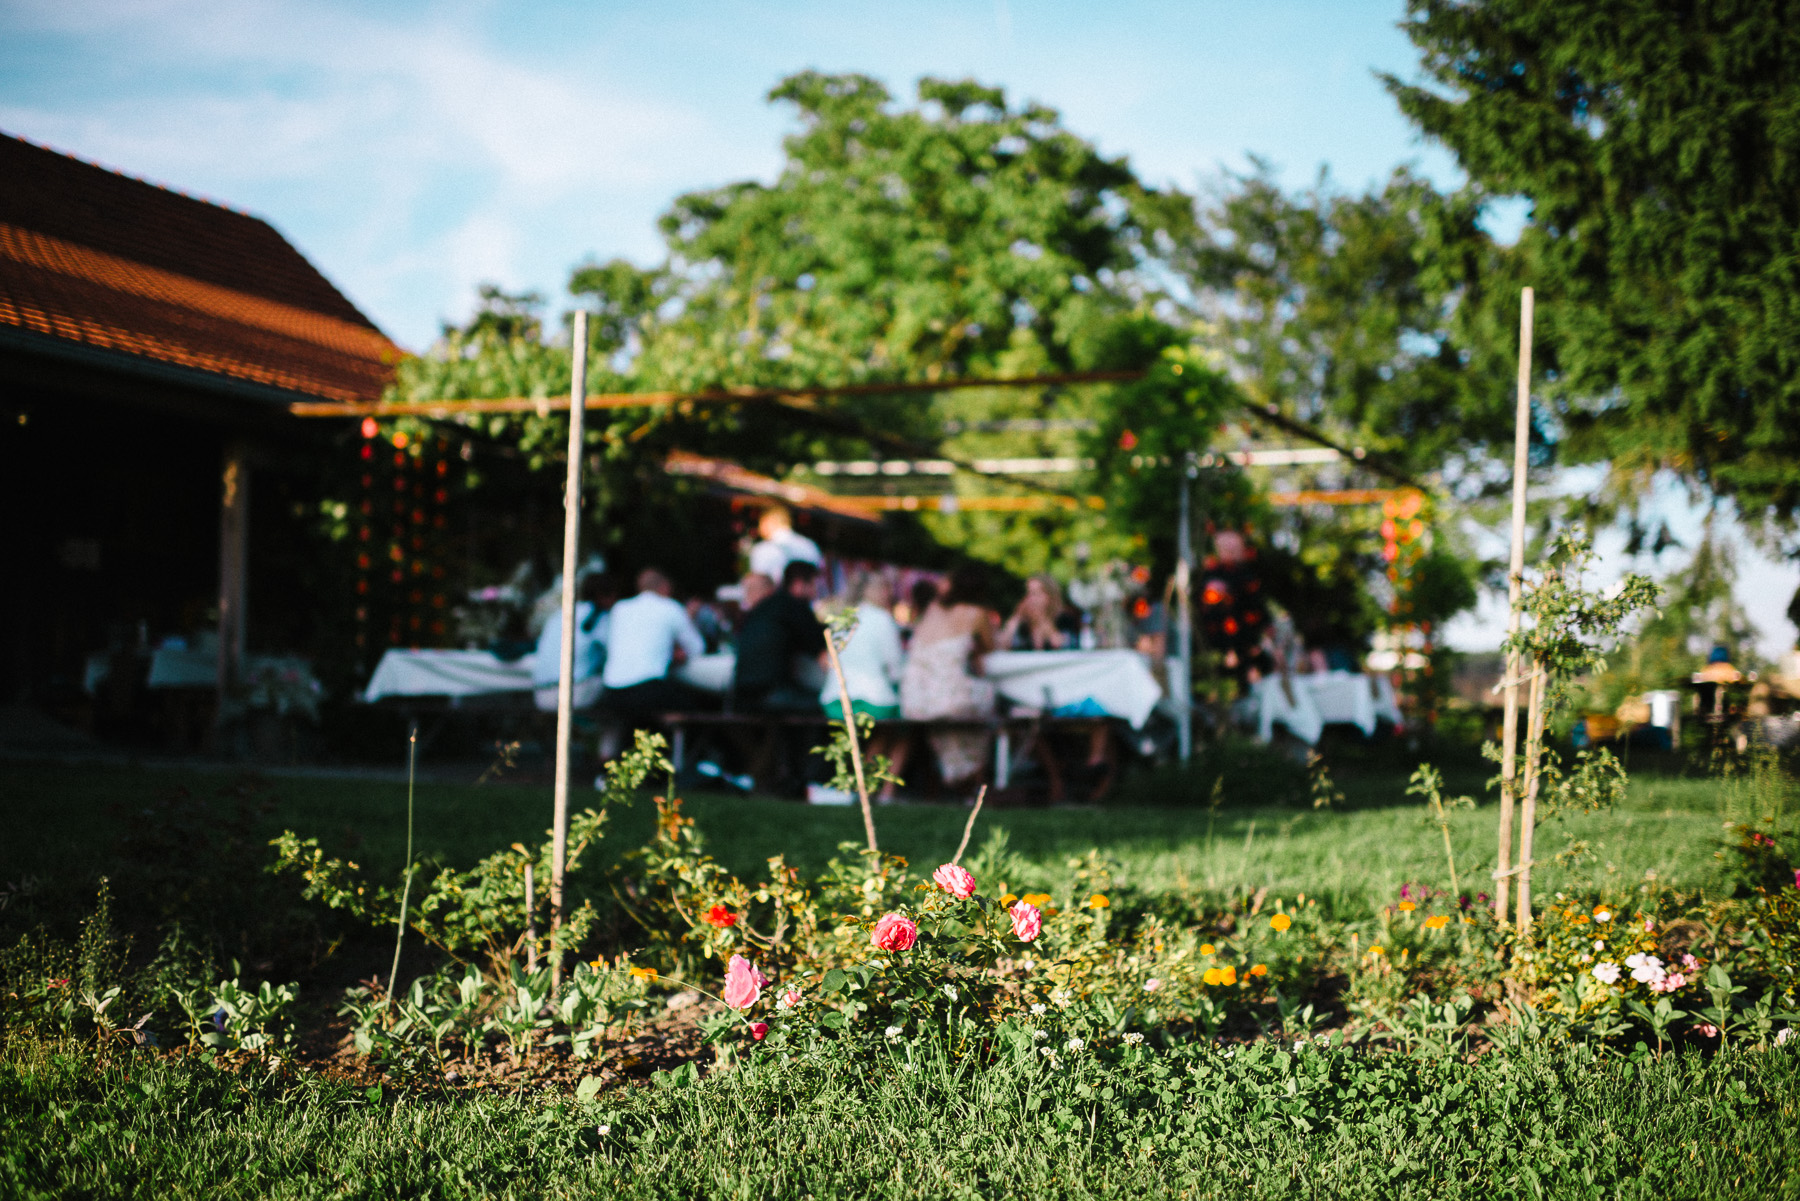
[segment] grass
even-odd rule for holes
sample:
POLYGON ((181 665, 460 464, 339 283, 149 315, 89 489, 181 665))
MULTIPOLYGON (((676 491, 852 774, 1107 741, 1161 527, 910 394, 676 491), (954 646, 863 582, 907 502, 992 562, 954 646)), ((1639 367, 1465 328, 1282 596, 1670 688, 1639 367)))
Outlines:
POLYGON ((1575 1047, 1469 1062, 1364 1056, 1340 1050, 1287 1052, 1265 1045, 1226 1055, 1196 1046, 1110 1063, 1065 1061, 1060 1067, 955 1067, 927 1046, 907 1050, 914 1070, 831 1071, 827 1064, 762 1062, 685 1087, 644 1088, 588 1106, 550 1095, 385 1095, 326 1080, 228 1073, 189 1062, 119 1062, 97 1069, 86 1054, 36 1046, 0 1054, 0 1192, 10 1197, 569 1196, 647 1197, 1407 1197, 1412 1198, 1793 1196, 1800 1157, 1800 1057, 1791 1050, 1715 1057, 1601 1058, 1575 1047))
MULTIPOLYGON (((1119 865, 1118 881, 1144 890, 1266 888, 1278 896, 1306 892, 1355 917, 1392 900, 1403 882, 1449 887, 1441 843, 1420 804, 1405 795, 1405 772, 1388 770, 1345 776, 1346 807, 1327 810, 1263 803, 1244 785, 1219 806, 986 811, 972 843, 975 850, 1000 831, 1022 868, 1056 876, 1065 858, 1099 847, 1119 865)), ((181 788, 208 797, 243 781, 219 772, 10 765, 0 770, 8 830, 0 845, 0 883, 25 877, 86 878, 104 870, 109 846, 123 821, 120 808, 181 788)), ((1625 803, 1609 813, 1571 816, 1539 830, 1542 859, 1579 840, 1591 847, 1590 859, 1538 868, 1536 889, 1551 892, 1579 876, 1636 883, 1647 872, 1697 885, 1712 877, 1720 831, 1721 789, 1710 779, 1638 776, 1625 803)), ((401 782, 288 776, 260 781, 254 791, 270 809, 255 820, 263 839, 287 827, 353 857, 381 878, 398 879, 405 853, 405 787, 401 782)), ((804 871, 818 870, 844 841, 861 842, 860 818, 854 808, 809 807, 779 800, 698 794, 686 802, 713 854, 739 875, 756 875, 767 858, 780 853, 804 871)), ((550 821, 550 789, 498 783, 475 785, 421 783, 418 793, 418 848, 422 860, 464 866, 513 842, 541 839, 550 821)), ((950 857, 967 812, 952 805, 902 805, 877 811, 882 848, 923 865, 950 857)), ((1459 872, 1470 891, 1483 888, 1492 865, 1496 810, 1491 804, 1451 813, 1459 872)), ((608 848, 616 855, 648 838, 652 808, 641 802, 617 809, 608 848)), ((1454 789, 1480 794, 1480 776, 1466 772, 1454 789)), ((598 796, 577 793, 578 806, 598 796)))
MULTIPOLYGON (((1292 1052, 1264 1043, 1226 1055, 1200 1043, 1021 1062, 955 1063, 928 1043, 896 1048, 913 1066, 765 1059, 697 1081, 675 1075, 583 1105, 564 1094, 367 1090, 330 1078, 220 1069, 189 1059, 121 1055, 96 1064, 93 1049, 0 1030, 0 1197, 221 1196, 1287 1197, 1292 1196, 1525 1197, 1800 1196, 1800 1057, 1792 1046, 1761 1054, 1628 1056, 1576 1046, 1530 1048, 1468 1061, 1342 1050, 1292 1052)), ((1260 796, 1254 774, 1238 777, 1219 805, 991 811, 974 841, 1013 872, 1063 878, 1068 857, 1098 848, 1117 862, 1119 883, 1144 890, 1269 888, 1278 895, 1306 892, 1355 920, 1392 901, 1401 883, 1447 884, 1440 839, 1394 765, 1364 764, 1342 774, 1343 804, 1317 811, 1282 787, 1260 796)), ((226 772, 0 766, 0 883, 35 876, 69 886, 109 871, 130 811, 176 789, 247 796, 266 809, 255 816, 249 850, 284 827, 318 837, 392 880, 400 874, 406 825, 404 783, 299 777, 249 781, 226 772)), ((1540 867, 1539 889, 1658 876, 1691 888, 1711 881, 1729 790, 1707 780, 1640 775, 1614 812, 1572 816, 1539 832, 1548 854, 1578 839, 1594 848, 1587 860, 1540 867)), ((719 859, 743 875, 777 852, 810 872, 861 832, 857 811, 702 794, 687 806, 719 859)), ((417 794, 420 854, 462 866, 511 841, 540 838, 549 818, 548 788, 424 783, 417 794)), ((954 849, 966 811, 918 804, 878 812, 883 847, 929 866, 954 849)), ((1452 813, 1459 869, 1474 888, 1492 861, 1493 806, 1452 813)), ((649 805, 620 809, 606 849, 616 856, 650 832, 649 805)), ((1479 792, 1479 770, 1464 770, 1452 791, 1479 792)))

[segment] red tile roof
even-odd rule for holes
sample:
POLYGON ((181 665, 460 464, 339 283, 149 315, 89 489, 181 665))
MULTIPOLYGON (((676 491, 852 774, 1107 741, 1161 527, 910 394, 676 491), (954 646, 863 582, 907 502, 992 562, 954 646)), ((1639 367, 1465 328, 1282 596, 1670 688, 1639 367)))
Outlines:
POLYGON ((365 401, 378 399, 401 352, 274 229, 259 219, 116 173, 0 134, 0 324, 332 400, 365 401))

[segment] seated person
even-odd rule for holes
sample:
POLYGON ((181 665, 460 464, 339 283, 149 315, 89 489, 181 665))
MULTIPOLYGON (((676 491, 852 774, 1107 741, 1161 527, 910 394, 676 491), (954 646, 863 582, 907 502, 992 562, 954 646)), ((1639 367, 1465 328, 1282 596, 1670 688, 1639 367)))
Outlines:
POLYGON ((796 662, 814 661, 825 651, 824 628, 812 610, 819 572, 817 565, 797 559, 784 568, 781 588, 761 601, 743 620, 737 639, 737 657, 733 689, 735 707, 742 711, 818 713, 818 690, 800 679, 796 662))
POLYGON ((602 676, 605 691, 603 706, 635 727, 647 724, 666 712, 709 707, 707 695, 670 675, 671 670, 691 657, 704 653, 704 643, 683 605, 671 598, 672 584, 661 571, 648 567, 637 576, 638 594, 613 606, 610 615, 606 661, 602 676))
MULTIPOLYGON (((576 606, 576 636, 574 662, 574 708, 581 709, 592 705, 601 693, 601 672, 604 664, 611 609, 617 599, 618 587, 608 575, 596 574, 585 577, 580 586, 581 599, 576 606)), ((560 608, 551 613, 541 632, 532 657, 532 682, 535 706, 541 711, 554 712, 558 707, 558 684, 561 673, 562 635, 562 615, 560 608)))
MULTIPOLYGON (((904 663, 899 626, 891 612, 893 591, 888 579, 877 571, 861 576, 852 587, 851 597, 856 606, 857 623, 847 643, 840 648, 838 656, 853 713, 882 721, 900 717, 898 687, 904 663)), ((866 746, 869 756, 885 756, 894 775, 903 771, 909 743, 877 732, 866 746)), ((845 718, 837 679, 829 676, 819 692, 819 701, 828 717, 838 721, 845 718)), ((895 783, 890 780, 884 784, 879 798, 885 802, 894 799, 895 783)))
MULTIPOLYGON (((965 564, 952 573, 948 590, 932 603, 916 626, 900 687, 902 714, 912 721, 988 719, 995 715, 996 686, 979 675, 982 657, 992 648, 991 612, 983 605, 986 581, 978 568, 965 564)), ((937 754, 944 783, 954 788, 976 776, 985 766, 989 735, 981 730, 950 730, 931 733, 930 741, 937 754)))
POLYGON ((1080 618, 1064 606, 1060 587, 1054 578, 1046 573, 1028 578, 1024 597, 1001 628, 998 639, 999 648, 1016 651, 1051 650, 1067 649, 1075 645, 1080 632, 1080 618))

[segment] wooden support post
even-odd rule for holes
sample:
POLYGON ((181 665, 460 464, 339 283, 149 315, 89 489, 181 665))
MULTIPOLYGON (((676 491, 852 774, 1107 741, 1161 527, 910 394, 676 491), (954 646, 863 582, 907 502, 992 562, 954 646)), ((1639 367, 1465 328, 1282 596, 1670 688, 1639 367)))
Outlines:
POLYGON ((587 312, 577 309, 573 316, 573 364, 565 489, 565 519, 561 608, 561 631, 555 767, 551 904, 551 968, 553 989, 560 984, 562 963, 561 932, 564 916, 564 878, 567 842, 575 649, 577 581, 581 495, 581 468, 584 455, 584 417, 586 389, 587 312))
POLYGON ((1528 933, 1532 924, 1531 871, 1533 863, 1536 802, 1540 785, 1539 767, 1546 716, 1548 681, 1544 664, 1534 660, 1528 712, 1525 777, 1522 793, 1518 863, 1518 880, 1515 925, 1520 934, 1528 933))
POLYGON ((1177 680, 1169 681, 1178 716, 1178 741, 1179 759, 1184 765, 1191 759, 1193 742, 1193 692, 1192 688, 1193 638, 1191 589, 1194 560, 1191 526, 1190 482, 1196 470, 1193 453, 1189 452, 1182 459, 1179 494, 1178 535, 1178 560, 1176 569, 1177 617, 1177 680))
POLYGON ((230 695, 239 683, 246 644, 246 610, 250 472, 248 448, 243 442, 235 441, 226 444, 223 454, 220 529, 219 611, 216 727, 224 724, 230 695))
MULTIPOLYGON (((1529 407, 1534 305, 1534 289, 1523 288, 1516 404, 1509 575, 1509 638, 1519 631, 1526 516, 1530 418, 1529 407)), ((1515 800, 1517 791, 1515 758, 1518 738, 1518 684, 1522 661, 1515 649, 1507 655, 1504 693, 1503 746, 1495 901, 1495 918, 1505 922, 1507 915, 1515 800)))

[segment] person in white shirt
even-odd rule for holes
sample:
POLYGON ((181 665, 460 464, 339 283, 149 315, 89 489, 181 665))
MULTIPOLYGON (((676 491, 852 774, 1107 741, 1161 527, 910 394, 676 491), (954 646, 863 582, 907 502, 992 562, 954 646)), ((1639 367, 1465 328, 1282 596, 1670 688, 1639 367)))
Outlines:
POLYGON ((704 641, 681 603, 671 599, 672 584, 661 571, 649 567, 638 575, 638 595, 614 605, 610 612, 606 659, 601 678, 605 688, 601 705, 634 726, 654 721, 661 713, 708 707, 706 694, 669 675, 672 668, 704 652, 704 641))
POLYGON ((782 581, 788 563, 796 561, 807 562, 823 568, 823 557, 816 542, 793 530, 791 516, 786 509, 778 506, 766 510, 759 521, 758 531, 761 539, 750 550, 749 572, 763 575, 772 581, 782 581))
MULTIPOLYGON (((848 642, 837 653, 853 713, 881 721, 900 717, 899 683, 905 663, 900 628, 892 614, 893 590, 886 576, 873 571, 856 579, 850 594, 856 606, 857 622, 848 642)), ((868 751, 871 756, 887 756, 892 774, 897 776, 904 767, 910 744, 905 738, 895 739, 878 731, 869 742, 868 751)), ((831 675, 820 690, 820 703, 829 718, 843 720, 843 708, 836 677, 831 675)), ((883 803, 894 799, 895 782, 884 782, 879 798, 883 803)))
MULTIPOLYGON (((605 575, 591 575, 581 582, 583 599, 577 603, 574 667, 574 708, 581 709, 592 706, 602 691, 601 671, 605 660, 611 607, 617 598, 617 587, 605 575)), ((555 712, 558 704, 558 683, 561 672, 562 630, 561 613, 559 609, 549 614, 532 657, 532 683, 536 707, 543 712, 555 712)))

